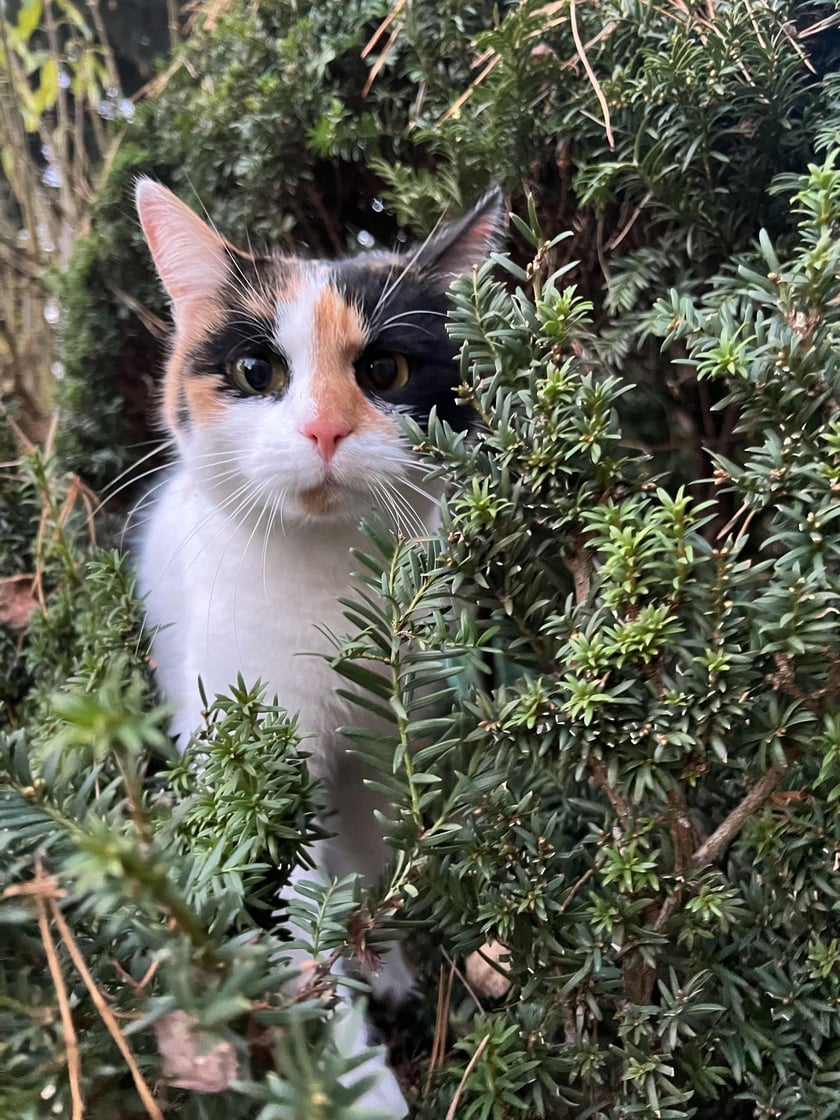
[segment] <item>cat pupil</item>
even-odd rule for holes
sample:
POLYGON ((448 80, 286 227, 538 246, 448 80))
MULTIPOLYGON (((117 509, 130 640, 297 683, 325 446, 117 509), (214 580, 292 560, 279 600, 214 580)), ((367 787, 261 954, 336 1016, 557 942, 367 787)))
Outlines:
POLYGON ((368 375, 373 384, 377 387, 384 388, 391 383, 394 378, 396 370, 396 365, 394 359, 390 358, 380 358, 373 361, 370 366, 368 371, 368 375))
POLYGON ((266 390, 271 382, 272 374, 271 364, 263 359, 252 357, 245 357, 239 363, 242 374, 249 385, 255 392, 262 392, 266 390))
POLYGON ((358 362, 356 368, 357 379, 362 388, 377 392, 402 389, 407 383, 410 376, 409 360, 402 354, 385 352, 364 356, 358 362))

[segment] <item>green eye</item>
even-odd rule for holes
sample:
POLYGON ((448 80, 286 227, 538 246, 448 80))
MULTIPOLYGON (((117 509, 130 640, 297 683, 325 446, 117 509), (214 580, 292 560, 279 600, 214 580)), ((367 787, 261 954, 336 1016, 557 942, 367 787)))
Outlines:
POLYGON ((361 388, 374 392, 394 391, 404 388, 410 377, 410 366, 406 355, 385 351, 380 351, 362 355, 355 364, 356 378, 361 388))
POLYGON ((238 358, 230 364, 229 369, 237 386, 245 392, 252 395, 267 395, 280 392, 288 385, 288 368, 286 362, 280 358, 268 359, 251 355, 238 358))

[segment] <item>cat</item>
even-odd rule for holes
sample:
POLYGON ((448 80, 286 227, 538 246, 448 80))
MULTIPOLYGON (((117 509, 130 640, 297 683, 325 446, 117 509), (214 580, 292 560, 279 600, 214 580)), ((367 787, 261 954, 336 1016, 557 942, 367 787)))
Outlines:
MULTIPOLYGON (((336 729, 351 723, 377 728, 376 719, 336 694, 341 682, 322 655, 334 652, 325 633, 347 631, 338 598, 353 593, 353 548, 364 544, 359 521, 377 508, 411 534, 434 533, 439 519, 440 485, 418 485, 424 474, 400 429, 399 412, 425 423, 432 408, 456 429, 467 427, 470 414, 456 402, 457 364, 445 326, 449 284, 488 256, 504 229, 501 193, 491 191, 474 209, 408 252, 373 252, 331 261, 240 252, 163 186, 143 177, 136 185, 136 205, 144 235, 173 311, 174 331, 163 385, 162 412, 178 456, 139 537, 137 571, 160 689, 174 706, 173 732, 183 746, 203 721, 199 677, 208 697, 227 690, 240 673, 249 684, 259 678, 289 712, 297 714, 311 773, 323 782, 331 811, 324 825, 334 836, 314 845, 315 872, 297 871, 293 877, 360 875, 371 884, 383 874, 387 852, 374 812, 388 809, 364 784, 364 773, 336 729)), ((370 984, 376 996, 398 1002, 411 991, 412 978, 399 950, 391 948, 370 984)), ((360 1107, 396 1119, 407 1111, 399 1086, 381 1058, 376 1079, 360 1107)))

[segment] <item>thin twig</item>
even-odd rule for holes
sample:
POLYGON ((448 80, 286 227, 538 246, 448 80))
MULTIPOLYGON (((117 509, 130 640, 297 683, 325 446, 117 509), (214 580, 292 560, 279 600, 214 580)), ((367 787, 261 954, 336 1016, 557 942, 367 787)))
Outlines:
POLYGON ((610 240, 607 247, 610 251, 614 251, 619 246, 629 233, 640 216, 644 208, 652 197, 652 192, 648 191, 635 209, 630 218, 621 231, 610 240))
POLYGON ((471 83, 468 87, 447 110, 441 119, 441 123, 445 122, 457 114, 462 106, 471 96, 477 86, 481 84, 501 59, 501 54, 494 54, 493 56, 480 73, 471 83))
POLYGON ((62 939, 74 964, 82 979, 101 1018, 123 1057, 131 1073, 138 1094, 151 1120, 165 1120, 164 1114, 155 1100, 149 1087, 143 1077, 113 1013, 98 988, 91 974, 59 907, 55 901, 50 898, 50 908, 52 917, 58 928, 62 939))
POLYGON ((400 29, 398 25, 393 31, 382 51, 371 69, 361 94, 362 98, 367 97, 378 75, 384 66, 386 62, 388 54, 399 37, 400 29))
POLYGON ((42 866, 38 864, 34 881, 43 889, 33 895, 38 914, 39 931, 46 955, 49 969, 55 989, 62 1023, 72 1104, 72 1120, 82 1120, 84 1113, 84 1104, 81 1091, 81 1060, 77 1036, 72 1017, 67 990, 55 945, 50 929, 45 898, 46 888, 54 889, 55 881, 44 875, 42 866))
POLYGON ((397 2, 392 10, 382 21, 361 52, 361 58, 366 59, 387 29, 405 5, 406 0, 397 0, 397 2))
POLYGON ((460 1099, 463 1090, 467 1080, 489 1042, 490 1037, 489 1032, 481 1041, 476 1049, 465 1070, 446 1115, 445 1120, 455 1120, 456 1112, 460 1099))
POLYGON ((446 1047, 446 1040, 447 1028, 455 970, 454 964, 450 964, 448 975, 442 964, 440 967, 438 993, 436 1008, 436 1018, 432 1049, 424 1089, 424 1096, 430 1092, 433 1075, 438 1066, 442 1064, 446 1047))
POLYGON ((479 997, 464 973, 457 965, 445 949, 441 946, 441 953, 465 988, 468 993, 475 1003, 477 1008, 480 1013, 484 1014, 484 1008, 479 997))

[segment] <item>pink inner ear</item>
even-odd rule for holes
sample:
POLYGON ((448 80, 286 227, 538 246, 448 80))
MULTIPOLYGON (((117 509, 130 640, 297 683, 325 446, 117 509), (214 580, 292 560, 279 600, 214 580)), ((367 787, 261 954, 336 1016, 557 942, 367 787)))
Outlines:
POLYGON ((140 179, 136 189, 136 204, 144 234, 163 285, 172 300, 176 324, 180 330, 186 330, 199 305, 212 301, 228 275, 227 256, 223 240, 188 207, 166 188, 148 179, 140 179))

